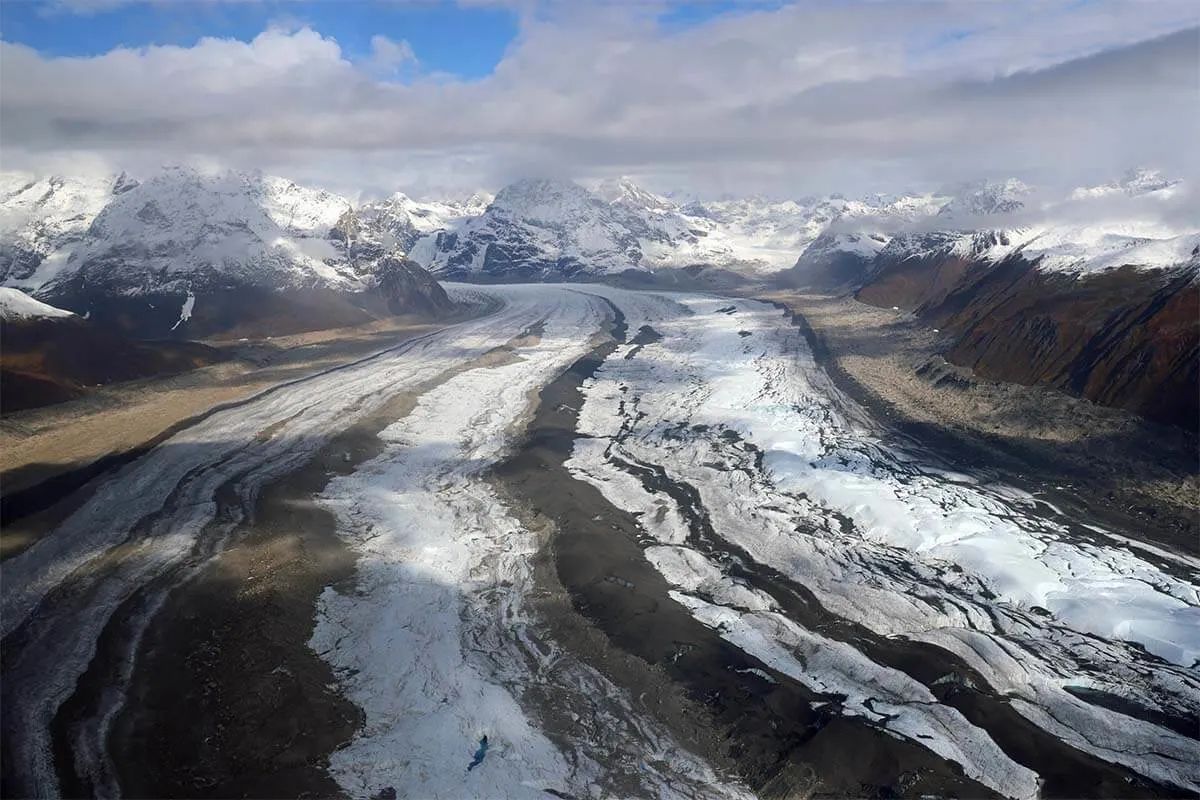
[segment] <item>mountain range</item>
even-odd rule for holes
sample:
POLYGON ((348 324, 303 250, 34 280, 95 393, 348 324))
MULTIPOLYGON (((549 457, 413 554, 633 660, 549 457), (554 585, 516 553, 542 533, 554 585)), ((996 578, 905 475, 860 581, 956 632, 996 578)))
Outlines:
POLYGON ((143 339, 262 335, 354 324, 391 314, 444 315, 454 308, 438 281, 615 281, 633 285, 720 288, 761 285, 853 293, 864 302, 913 312, 957 336, 949 355, 984 374, 1025 383, 1047 383, 1105 403, 1195 427, 1197 349, 1193 307, 1200 267, 1200 225, 1172 222, 1188 187, 1152 171, 1135 170, 1110 183, 1053 194, 1014 179, 964 184, 929 194, 674 201, 622 177, 586 186, 563 180, 519 180, 490 195, 480 192, 463 199, 416 200, 400 193, 363 203, 262 173, 168 167, 146 178, 0 175, 0 285, 20 289, 91 322, 143 339))
MULTIPOLYGON (((393 242, 378 245, 354 235, 358 214, 374 214, 375 221, 390 219, 385 209, 356 208, 344 198, 260 173, 198 170, 173 166, 140 183, 124 174, 106 179, 41 178, 9 174, 0 183, 0 283, 34 293, 44 301, 144 338, 167 337, 182 338, 269 330, 276 333, 360 323, 379 314, 447 312, 452 304, 439 285, 393 242)), ((391 234, 379 223, 377 238, 391 234)))
POLYGON ((643 189, 627 178, 602 181, 590 189, 566 180, 519 180, 492 196, 481 192, 463 200, 417 201, 402 194, 363 203, 259 173, 210 172, 172 166, 140 183, 126 174, 103 178, 41 177, 9 173, 0 175, 0 283, 61 300, 73 279, 123 295, 159 289, 235 284, 276 288, 323 287, 342 292, 367 291, 372 285, 372 264, 398 250, 439 278, 484 281, 594 279, 627 272, 705 266, 758 276, 788 271, 796 282, 837 283, 838 271, 823 275, 835 259, 857 263, 942 252, 993 261, 1018 251, 1045 269, 1086 273, 1128 265, 1158 269, 1187 262, 1200 238, 1199 230, 1162 225, 1157 209, 1181 190, 1179 184, 1150 171, 1135 171, 1108 185, 1077 189, 1064 197, 1034 200, 1034 189, 1017 180, 967 184, 938 193, 846 198, 839 195, 778 201, 759 198, 679 203, 643 189), (1136 210, 1111 216, 1113 196, 1143 200, 1136 210))

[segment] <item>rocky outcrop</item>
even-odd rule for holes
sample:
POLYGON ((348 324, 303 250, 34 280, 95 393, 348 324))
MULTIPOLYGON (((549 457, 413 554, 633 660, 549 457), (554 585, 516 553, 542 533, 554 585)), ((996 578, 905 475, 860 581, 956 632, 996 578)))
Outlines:
POLYGON ((803 252, 793 267, 772 276, 772 284, 779 288, 800 288, 826 292, 842 291, 859 286, 870 272, 874 260, 886 243, 886 237, 878 234, 825 232, 816 238, 803 252))
POLYGON ((969 256, 942 254, 883 260, 855 296, 865 303, 915 312, 921 319, 954 337, 945 357, 954 363, 972 368, 984 377, 1025 384, 1043 384, 1077 394, 1099 404, 1130 410, 1147 418, 1196 430, 1200 423, 1200 260, 1169 269, 1145 270, 1128 267, 1082 275, 1039 270, 1036 263, 1015 255, 993 263, 973 261, 969 256))
POLYGON ((394 315, 413 314, 434 317, 451 312, 456 307, 440 284, 426 271, 413 261, 393 252, 374 262, 371 269, 372 291, 378 295, 390 313, 394 315))

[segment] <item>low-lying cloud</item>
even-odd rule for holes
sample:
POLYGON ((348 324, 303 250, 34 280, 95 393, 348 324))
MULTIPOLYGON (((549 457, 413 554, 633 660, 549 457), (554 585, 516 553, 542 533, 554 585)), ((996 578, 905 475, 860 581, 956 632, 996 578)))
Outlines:
POLYGON ((1103 183, 1134 165, 1154 166, 1185 178, 1199 173, 1194 144, 1200 137, 1200 15, 1189 2, 1112 3, 1101 0, 1069 9, 1064 4, 932 3, 814 4, 736 15, 678 32, 665 31, 644 14, 624 14, 619 6, 526 18, 520 37, 491 76, 473 81, 420 73, 420 57, 405 42, 376 36, 372 58, 352 62, 335 41, 308 27, 271 27, 251 42, 203 38, 193 46, 122 49, 92 58, 50 58, 18 44, 0 43, 0 129, 6 168, 69 163, 83 155, 133 169, 194 156, 271 171, 341 189, 376 193, 415 188, 471 188, 538 171, 584 178, 621 173, 639 176, 660 190, 798 195, 823 192, 893 191, 984 177, 1019 176, 1031 182, 1061 186, 1103 183))

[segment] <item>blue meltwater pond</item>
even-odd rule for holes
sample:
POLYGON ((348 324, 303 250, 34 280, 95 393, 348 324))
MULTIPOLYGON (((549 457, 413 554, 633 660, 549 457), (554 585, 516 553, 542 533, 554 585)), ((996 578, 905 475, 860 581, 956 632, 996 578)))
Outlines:
POLYGON ((478 748, 475 753, 473 761, 468 766, 467 770, 468 772, 480 764, 481 764, 485 757, 488 749, 488 737, 485 735, 480 738, 478 748))

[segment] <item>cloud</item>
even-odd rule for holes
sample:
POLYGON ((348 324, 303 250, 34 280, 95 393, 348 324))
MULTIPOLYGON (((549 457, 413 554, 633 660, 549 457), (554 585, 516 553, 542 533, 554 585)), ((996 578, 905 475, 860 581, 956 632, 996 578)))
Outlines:
POLYGON ((962 231, 1033 228, 1045 225, 1060 227, 1086 227, 1115 234, 1164 238, 1195 231, 1200 212, 1200 197, 1186 184, 1177 184, 1169 190, 1132 195, 1114 188, 1107 193, 1085 193, 1065 198, 1059 195, 1035 192, 1022 198, 1022 207, 1014 211, 974 215, 956 214, 949 221, 943 216, 924 216, 909 220, 897 215, 864 215, 847 217, 833 222, 830 230, 845 232, 877 231, 885 234, 920 233, 945 230, 949 227, 962 231))
POLYGON ((370 39, 371 55, 363 67, 372 75, 382 80, 409 74, 418 66, 418 61, 410 44, 406 41, 394 41, 383 35, 375 35, 370 39))
POLYGON ((410 188, 410 183, 463 189, 533 172, 589 177, 617 173, 642 175, 655 186, 703 193, 865 191, 1015 174, 1033 182, 1072 185, 1107 181, 1131 165, 1155 165, 1180 174, 1197 174, 1192 143, 1200 134, 1200 111, 1197 107, 1200 18, 1190 2, 1120 3, 1096 0, 1080 5, 1033 3, 817 3, 728 15, 679 31, 662 30, 649 13, 628 13, 627 6, 567 4, 553 13, 524 17, 520 36, 490 77, 473 81, 423 74, 409 44, 376 35, 371 58, 353 63, 335 41, 311 29, 271 28, 249 42, 205 38, 192 47, 125 48, 92 58, 49 58, 18 44, 0 43, 0 130, 9 163, 99 154, 117 163, 202 156, 308 178, 331 187, 410 188))

